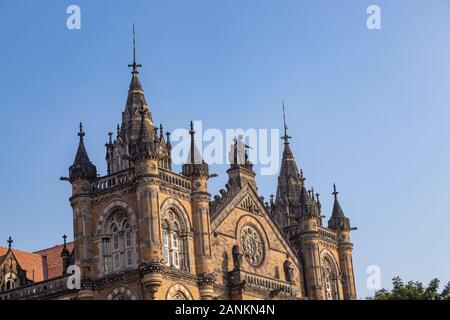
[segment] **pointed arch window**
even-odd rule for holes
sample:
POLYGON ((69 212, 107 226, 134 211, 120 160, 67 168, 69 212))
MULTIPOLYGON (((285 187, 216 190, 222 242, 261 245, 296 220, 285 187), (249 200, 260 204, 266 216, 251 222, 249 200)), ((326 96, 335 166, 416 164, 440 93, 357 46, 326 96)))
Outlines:
POLYGON ((124 212, 118 211, 107 219, 107 227, 104 237, 102 238, 103 242, 102 248, 103 252, 103 262, 104 266, 103 269, 105 273, 117 272, 134 266, 135 262, 134 232, 124 212))
POLYGON ((12 279, 8 279, 6 282, 6 288, 7 292, 9 290, 13 290, 15 287, 15 281, 12 279))
POLYGON ((183 233, 179 223, 174 213, 172 211, 165 219, 163 225, 163 261, 165 265, 179 269, 186 270, 188 269, 187 264, 187 235, 183 233))
POLYGON ((179 234, 178 227, 175 223, 174 229, 171 234, 172 242, 172 263, 175 268, 180 268, 179 246, 179 234))
POLYGON ((328 300, 338 300, 338 289, 337 278, 338 280, 336 269, 333 262, 327 257, 324 257, 322 261, 323 284, 325 299, 328 300))
POLYGON ((169 266, 170 264, 170 260, 169 255, 170 251, 169 240, 169 231, 167 227, 166 226, 163 230, 163 261, 165 265, 169 266))

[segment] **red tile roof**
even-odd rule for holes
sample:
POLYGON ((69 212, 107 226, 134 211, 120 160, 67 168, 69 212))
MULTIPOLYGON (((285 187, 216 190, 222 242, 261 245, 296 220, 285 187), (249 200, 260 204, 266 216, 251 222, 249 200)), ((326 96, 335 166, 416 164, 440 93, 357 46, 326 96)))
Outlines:
MULTIPOLYGON (((38 282, 43 280, 42 257, 38 254, 30 253, 16 249, 12 249, 14 255, 18 261, 22 269, 27 271, 27 278, 32 281, 38 282)), ((4 255, 8 252, 8 248, 0 247, 0 256, 4 255)))
MULTIPOLYGON (((56 245, 54 247, 38 251, 33 253, 43 256, 42 257, 47 256, 47 271, 48 279, 59 277, 63 274, 63 264, 61 256, 62 248, 63 250, 63 245, 56 245)), ((67 244, 67 248, 71 253, 75 245, 72 241, 67 244)))
MULTIPOLYGON (((27 278, 32 281, 37 282, 44 280, 45 273, 47 273, 47 280, 61 276, 63 272, 63 268, 61 254, 63 245, 56 245, 56 246, 31 253, 15 249, 12 250, 22 269, 27 270, 27 278), (47 260, 47 267, 44 271, 43 262, 43 257, 45 256, 47 260)), ((0 257, 4 256, 7 252, 8 248, 0 246, 0 257)), ((66 244, 69 252, 73 252, 74 245, 73 241, 66 244)))

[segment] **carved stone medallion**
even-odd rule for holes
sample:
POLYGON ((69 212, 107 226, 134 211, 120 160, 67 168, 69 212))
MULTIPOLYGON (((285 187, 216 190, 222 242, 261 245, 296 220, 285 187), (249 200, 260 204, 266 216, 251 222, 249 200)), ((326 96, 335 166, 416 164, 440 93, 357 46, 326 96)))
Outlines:
POLYGON ((264 259, 265 255, 265 247, 264 242, 261 235, 257 229, 250 225, 247 225, 242 228, 240 237, 242 250, 245 257, 249 264, 255 267, 261 265, 264 259))

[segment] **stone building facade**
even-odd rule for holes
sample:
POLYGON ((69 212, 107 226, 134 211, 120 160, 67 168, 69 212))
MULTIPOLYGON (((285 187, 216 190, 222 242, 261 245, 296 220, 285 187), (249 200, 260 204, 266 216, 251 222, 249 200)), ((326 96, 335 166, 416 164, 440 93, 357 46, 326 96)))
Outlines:
POLYGON ((350 232, 352 228, 339 203, 338 192, 334 190, 334 207, 327 226, 324 225, 319 196, 312 189, 307 190, 303 173, 298 168, 289 144, 289 138, 285 124, 284 150, 276 195, 267 202, 258 193, 253 166, 244 154, 243 161, 238 161, 238 144, 234 149, 234 159, 228 170, 228 183, 212 200, 208 188, 208 181, 211 176, 208 165, 202 160, 194 139, 194 129, 191 124, 191 151, 180 175, 172 170, 170 134, 163 132, 163 126, 156 127, 139 78, 138 65, 134 57, 127 102, 115 138, 111 132, 106 147, 107 175, 99 176, 96 168, 90 161, 84 143, 85 133, 80 123, 78 150, 66 180, 72 184, 71 205, 73 209, 73 242, 35 253, 21 254, 9 244, 9 248, 0 248, 0 299, 201 299, 229 299, 236 300, 259 299, 356 299, 350 232), (71 274, 66 269, 71 265, 79 266, 81 273, 81 288, 70 290, 66 284, 71 274), (49 251, 53 258, 48 262, 49 251))

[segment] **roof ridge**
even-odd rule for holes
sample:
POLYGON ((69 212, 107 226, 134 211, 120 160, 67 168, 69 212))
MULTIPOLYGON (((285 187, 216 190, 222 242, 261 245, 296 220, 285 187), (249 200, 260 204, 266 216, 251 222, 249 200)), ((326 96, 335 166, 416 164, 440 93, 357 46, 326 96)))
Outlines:
MULTIPOLYGON (((14 252, 25 253, 23 254, 38 255, 36 256, 40 255, 35 252, 31 252, 18 249, 12 248, 10 249, 14 252)), ((6 250, 5 254, 8 250, 8 248, 3 246, 0 246, 0 249, 6 249, 6 250)))
MULTIPOLYGON (((64 244, 56 244, 58 245, 54 245, 54 246, 43 249, 38 250, 33 252, 33 253, 38 254, 44 251, 52 250, 53 249, 64 246, 64 244)), ((74 241, 70 241, 72 242, 67 242, 66 245, 70 245, 74 244, 74 241)))

